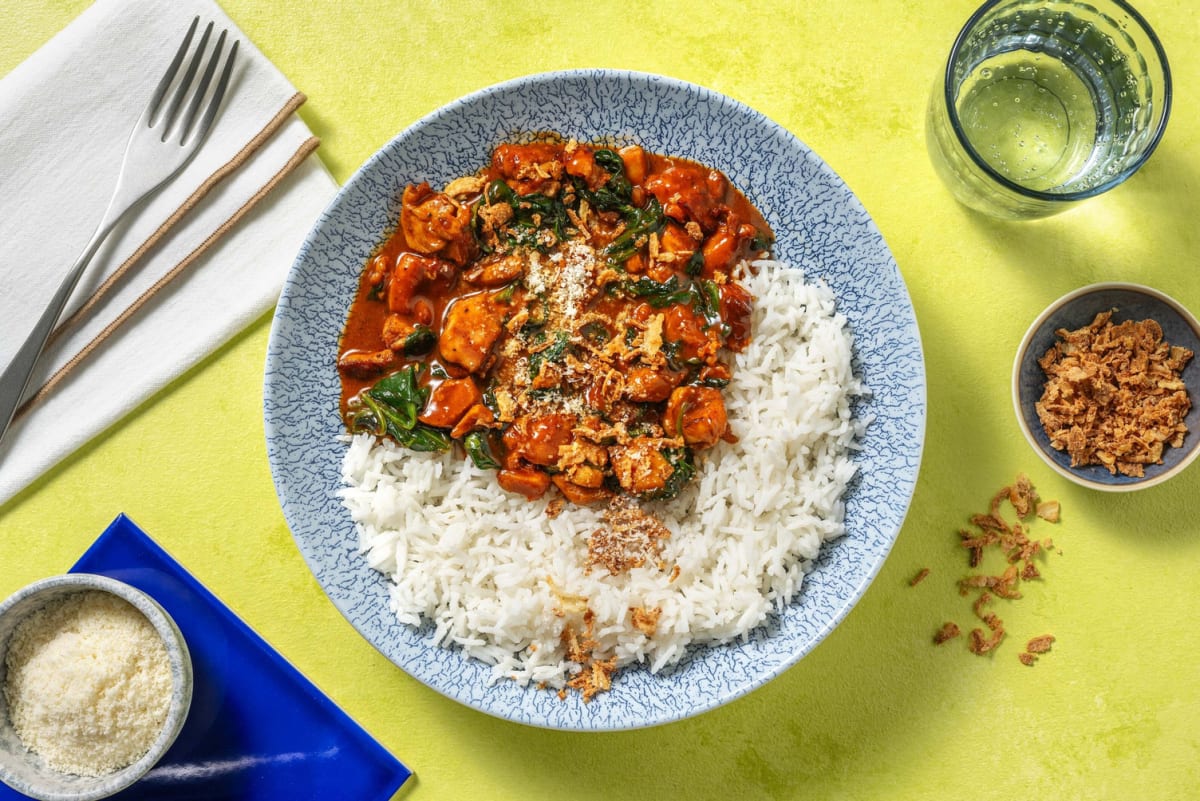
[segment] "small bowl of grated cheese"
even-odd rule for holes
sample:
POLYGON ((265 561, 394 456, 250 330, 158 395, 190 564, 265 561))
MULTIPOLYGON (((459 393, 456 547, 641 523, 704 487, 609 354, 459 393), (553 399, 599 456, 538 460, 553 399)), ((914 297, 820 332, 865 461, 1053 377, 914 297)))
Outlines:
POLYGON ((174 742, 186 719, 192 696, 192 666, 186 642, 173 620, 152 597, 125 583, 100 575, 69 574, 43 579, 21 589, 0 604, 0 779, 14 790, 41 801, 86 801, 108 797, 132 785, 152 768, 174 742))

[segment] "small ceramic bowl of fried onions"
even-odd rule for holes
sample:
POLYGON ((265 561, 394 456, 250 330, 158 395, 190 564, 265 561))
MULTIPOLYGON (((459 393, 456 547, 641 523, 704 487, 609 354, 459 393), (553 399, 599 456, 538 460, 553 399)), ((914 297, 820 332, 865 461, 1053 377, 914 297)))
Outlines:
POLYGON ((1112 493, 1156 486, 1183 471, 1200 453, 1200 405, 1196 404, 1200 383, 1200 323, 1183 305, 1156 289, 1130 283, 1098 283, 1075 290, 1053 302, 1030 326, 1017 351, 1012 376, 1012 394, 1017 420, 1027 441, 1052 469, 1079 485, 1112 493))

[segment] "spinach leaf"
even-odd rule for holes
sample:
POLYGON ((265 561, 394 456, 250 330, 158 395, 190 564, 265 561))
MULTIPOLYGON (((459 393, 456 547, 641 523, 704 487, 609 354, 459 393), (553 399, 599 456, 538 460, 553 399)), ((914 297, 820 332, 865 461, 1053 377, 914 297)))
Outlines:
POLYGON ((769 250, 774 244, 774 236, 768 232, 758 231, 751 241, 751 249, 758 252, 769 250))
POLYGON ((529 312, 528 318, 521 329, 521 333, 526 334, 530 334, 540 329, 545 326, 549 319, 550 312, 549 303, 545 295, 536 295, 535 301, 528 306, 529 312))
POLYGON ((492 456, 485 431, 472 431, 463 440, 464 448, 477 468, 498 470, 501 466, 492 456))
POLYGON ((616 152, 608 149, 600 149, 593 154, 596 164, 611 174, 610 179, 601 187, 594 192, 589 192, 580 185, 578 192, 588 199, 592 206, 602 211, 619 211, 626 214, 632 207, 632 185, 625 173, 624 162, 616 152))
POLYGON ((552 362, 561 359, 566 351, 570 336, 564 331, 556 331, 553 343, 548 347, 529 356, 529 371, 530 378, 536 378, 545 362, 552 362))
POLYGON ((355 433, 367 431, 378 436, 389 435, 401 446, 418 451, 444 451, 450 447, 450 440, 447 434, 418 422, 417 417, 428 396, 428 390, 418 386, 417 379, 421 368, 417 365, 411 365, 382 379, 358 396, 362 406, 350 415, 350 430, 355 433))
POLYGON ((698 382, 700 386, 722 389, 729 385, 729 379, 709 377, 698 382))
POLYGON ((680 358, 680 352, 684 344, 682 340, 664 340, 662 347, 662 352, 666 355, 668 366, 673 370, 679 371, 684 370, 689 366, 689 362, 695 363, 699 363, 699 359, 684 360, 680 358))
POLYGON ((646 298, 665 297, 681 291, 681 286, 677 276, 673 275, 665 282, 658 282, 646 277, 641 277, 636 280, 623 282, 619 287, 632 297, 646 298))
POLYGON ((362 394, 365 403, 369 399, 377 403, 389 419, 394 419, 398 425, 406 429, 411 429, 416 425, 418 413, 427 400, 428 390, 419 387, 417 381, 419 372, 424 366, 410 365, 394 373, 381 379, 373 386, 362 394))
MULTIPOLYGON (((564 240, 570 221, 565 206, 560 199, 541 194, 518 195, 504 180, 496 179, 485 188, 481 205, 508 204, 513 210, 512 218, 496 234, 504 238, 508 248, 529 247, 545 253, 549 245, 564 240), (548 243, 542 232, 553 233, 554 243, 548 243)), ((474 213, 472 224, 477 240, 483 240, 478 214, 474 213)))
POLYGON ((437 341, 437 337, 429 327, 417 324, 412 333, 406 337, 403 346, 404 355, 409 357, 426 355, 432 350, 437 341))
POLYGON ((715 282, 708 280, 702 280, 697 284, 693 284, 693 290, 695 294, 695 307, 710 323, 720 319, 720 289, 715 282))
POLYGON ((518 197, 515 191, 502 179, 496 179, 486 186, 482 198, 482 205, 493 205, 497 203, 504 203, 514 207, 517 203, 518 197))
POLYGON ((689 282, 688 286, 683 286, 676 276, 672 275, 666 282, 657 282, 645 276, 634 281, 624 281, 618 287, 632 297, 644 298, 649 305, 655 308, 663 308, 676 304, 691 304, 697 301, 695 286, 689 282))
POLYGON ((637 251, 651 233, 659 233, 665 227, 666 219, 662 212, 661 206, 656 198, 651 197, 644 208, 628 206, 622 211, 625 221, 626 229, 602 251, 611 262, 623 263, 637 251))
POLYGON ((419 423, 415 428, 409 431, 396 432, 389 426, 389 432, 399 444, 412 450, 422 452, 441 452, 449 449, 451 444, 450 438, 446 433, 419 423))
POLYGON ((652 296, 647 299, 648 304, 654 308, 663 308, 677 304, 687 304, 692 302, 695 296, 691 288, 663 296, 662 295, 652 296))
POLYGON ((580 329, 580 333, 591 343, 597 345, 603 344, 607 342, 611 339, 612 335, 606 326, 599 322, 591 321, 584 324, 580 329))
POLYGON ((506 305, 510 303, 514 297, 517 287, 517 282, 514 281, 503 288, 500 292, 495 295, 495 300, 506 305))

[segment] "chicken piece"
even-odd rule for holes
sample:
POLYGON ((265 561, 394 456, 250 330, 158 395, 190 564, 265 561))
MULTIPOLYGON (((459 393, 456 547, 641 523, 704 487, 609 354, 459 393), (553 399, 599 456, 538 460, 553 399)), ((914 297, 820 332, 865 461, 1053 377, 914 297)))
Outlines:
POLYGON ((405 315, 393 313, 388 315, 385 319, 381 333, 382 340, 387 347, 398 352, 402 352, 405 339, 416 330, 415 322, 405 315))
POLYGON ((728 429, 727 414, 720 391, 714 388, 699 386, 687 386, 675 389, 671 394, 663 414, 662 423, 668 436, 682 436, 686 443, 696 449, 710 448, 725 435, 728 429))
POLYGON ((563 172, 563 165, 561 161, 562 145, 545 142, 536 142, 525 144, 502 144, 493 151, 492 167, 520 196, 534 193, 553 194, 557 191, 563 172))
POLYGON ((599 485, 595 487, 583 486, 568 479, 562 474, 551 476, 551 481, 556 486, 566 499, 576 504, 585 505, 610 498, 613 493, 599 485))
POLYGON ((626 259, 623 265, 626 273, 633 275, 640 275, 644 273, 647 267, 646 260, 640 251, 638 251, 626 259))
POLYGON ((493 346, 503 330, 501 314, 496 308, 493 295, 489 293, 478 293, 458 298, 447 308, 439 343, 439 350, 443 359, 464 368, 470 373, 476 373, 487 360, 493 346))
POLYGON ((548 488, 550 483, 550 477, 545 473, 535 469, 526 467, 511 469, 502 469, 497 472, 497 480, 501 487, 507 491, 520 494, 530 500, 534 500, 542 496, 548 488))
POLYGON ((661 260, 652 260, 647 266, 645 273, 646 277, 658 283, 664 283, 670 280, 676 271, 675 264, 666 262, 661 260))
POLYGON ((565 476, 567 480, 574 484, 584 487, 593 489, 602 487, 604 482, 604 474, 601 469, 589 464, 579 464, 567 468, 561 475, 565 476))
POLYGON ((628 445, 610 448, 610 458, 614 474, 623 490, 632 495, 638 495, 655 492, 662 489, 675 470, 661 451, 661 441, 644 437, 633 439, 628 445))
POLYGON ((664 316, 663 333, 664 340, 678 344, 676 359, 683 362, 697 362, 708 364, 715 362, 719 344, 716 328, 710 329, 707 322, 695 313, 691 306, 682 304, 675 304, 667 308, 664 316))
POLYGON ((583 146, 577 146, 564 154, 564 170, 569 175, 583 179, 589 189, 594 190, 604 185, 610 178, 609 173, 597 165, 594 152, 591 148, 583 146))
POLYGON ((405 252, 398 258, 388 281, 387 302, 389 311, 396 313, 403 313, 409 311, 410 303, 417 289, 427 278, 426 267, 423 259, 415 254, 405 252))
POLYGON ((465 198, 479 195, 483 190, 486 184, 486 180, 483 177, 476 175, 464 176, 454 179, 444 187, 444 193, 453 198, 465 198))
POLYGON ((411 310, 413 298, 418 288, 428 281, 437 278, 451 278, 456 271, 453 266, 437 258, 419 256, 415 254, 406 252, 400 255, 391 271, 388 283, 387 300, 389 311, 405 314, 411 310))
POLYGON ((722 363, 718 362, 702 368, 697 377, 699 383, 710 386, 714 385, 713 381, 718 385, 723 386, 731 380, 732 376, 730 368, 722 363))
POLYGON ((415 297, 410 305, 410 313, 415 323, 428 327, 432 327, 435 315, 435 308, 431 299, 423 296, 415 297))
POLYGON ((717 229, 705 242, 702 250, 704 261, 702 275, 708 279, 720 274, 728 275, 744 253, 744 248, 760 233, 753 225, 743 222, 731 212, 725 211, 717 229))
POLYGON ((531 464, 546 466, 554 466, 558 464, 560 448, 569 443, 575 421, 573 416, 565 414, 550 414, 537 417, 523 416, 514 421, 504 432, 503 441, 510 457, 517 457, 531 464))
POLYGON ((638 302, 629 312, 630 320, 643 326, 647 325, 651 318, 661 313, 658 309, 645 302, 638 302))
POLYGON ((749 344, 751 336, 751 319, 753 307, 753 296, 739 284, 730 281, 719 286, 719 314, 722 320, 730 329, 726 341, 726 347, 735 352, 740 352, 749 344))
POLYGON ((492 411, 482 403, 477 403, 469 409, 455 425, 449 435, 455 440, 461 439, 468 433, 475 429, 491 427, 495 421, 495 417, 492 411))
POLYGON ((629 145, 621 148, 618 152, 624 164, 627 177, 632 184, 641 184, 645 179, 648 168, 648 158, 643 148, 637 145, 629 145))
POLYGON ((695 252, 698 244, 681 224, 669 221, 665 226, 659 237, 659 251, 667 253, 672 253, 677 261, 685 263, 695 252))
POLYGON ((379 253, 369 261, 365 274, 365 280, 367 284, 372 287, 379 287, 387 277, 390 265, 389 260, 385 253, 379 253))
POLYGON ((389 348, 380 351, 370 352, 354 350, 345 352, 338 360, 338 369, 345 376, 358 379, 368 379, 382 374, 395 366, 397 362, 397 354, 389 348))
POLYGON ((403 192, 400 219, 400 226, 409 247, 419 253, 429 255, 440 253, 450 260, 460 265, 465 264, 472 254, 474 243, 470 227, 471 208, 459 204, 445 194, 436 192, 426 183, 407 186, 403 192))
POLYGON ((668 399, 672 391, 683 380, 683 373, 666 370, 660 370, 643 366, 638 366, 630 369, 624 377, 624 396, 635 402, 660 402, 668 399))
POLYGON ((516 253, 484 259, 462 277, 469 282, 489 287, 494 287, 506 284, 524 274, 526 266, 523 258, 516 253))
POLYGON ((720 173, 700 165, 685 163, 673 163, 663 170, 649 176, 644 183, 644 188, 659 200, 665 214, 681 224, 693 221, 699 224, 704 232, 709 233, 717 229, 720 212, 725 208, 722 202, 726 188, 724 179, 720 173))
POLYGON ((702 274, 709 279, 718 273, 728 273, 734 262, 741 241, 735 232, 731 232, 726 225, 721 225, 705 242, 702 249, 702 253, 704 261, 702 274))
POLYGON ((433 427, 448 428, 454 427, 472 407, 481 402, 483 396, 471 377, 443 380, 433 389, 423 411, 417 418, 422 422, 433 427))

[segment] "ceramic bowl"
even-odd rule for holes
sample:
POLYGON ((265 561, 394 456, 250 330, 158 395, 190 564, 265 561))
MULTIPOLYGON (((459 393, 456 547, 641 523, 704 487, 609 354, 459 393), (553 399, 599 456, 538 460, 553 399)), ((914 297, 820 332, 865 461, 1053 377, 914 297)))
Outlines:
POLYGON ((679 720, 733 701, 774 678, 809 652, 847 615, 880 569, 908 509, 921 458, 926 410, 924 363, 912 303, 893 257, 867 211, 835 172, 796 137, 755 110, 709 89, 660 76, 611 70, 577 70, 528 76, 481 90, 432 113, 389 142, 352 176, 310 232, 287 279, 273 322, 264 378, 264 419, 269 460, 282 508, 299 548, 327 595, 361 634, 393 662, 430 687, 473 708, 514 722, 573 731, 627 730, 679 720), (854 459, 858 472, 844 499, 846 535, 824 546, 796 599, 743 640, 720 647, 694 647, 679 664, 656 674, 643 666, 623 671, 611 690, 585 704, 576 693, 563 700, 536 685, 494 680, 491 666, 434 644, 432 625, 419 629, 401 624, 389 610, 389 578, 371 568, 360 551, 354 521, 339 499, 341 466, 348 447, 338 407, 341 386, 336 369, 338 340, 364 264, 394 220, 404 185, 422 180, 439 186, 486 163, 495 144, 549 130, 582 141, 637 142, 652 152, 687 157, 721 170, 761 210, 776 235, 775 256, 829 286, 855 337, 855 367, 872 393, 854 407, 856 418, 871 421, 854 459))
POLYGON ((1174 299, 1150 287, 1126 283, 1099 283, 1080 288, 1058 299, 1037 317, 1026 333, 1015 357, 1012 379, 1012 390, 1015 412, 1024 436, 1042 459, 1058 473, 1079 485, 1102 491, 1117 492, 1137 490, 1160 484, 1183 471, 1197 457, 1200 438, 1200 409, 1194 393, 1200 385, 1200 359, 1193 358, 1183 370, 1183 379, 1192 396, 1192 406, 1185 419, 1189 431, 1181 447, 1169 447, 1164 451, 1162 464, 1146 465, 1143 478, 1111 473, 1101 465, 1071 467, 1070 455, 1052 447, 1035 408, 1044 391, 1046 377, 1038 362, 1058 338, 1055 332, 1061 329, 1074 330, 1090 324, 1098 313, 1112 309, 1114 323, 1131 320, 1154 319, 1162 326, 1164 341, 1200 353, 1200 324, 1190 312, 1174 299))
POLYGON ((15 628, 28 616, 56 599, 84 591, 106 592, 125 600, 143 614, 155 628, 166 647, 172 678, 172 693, 166 721, 147 753, 124 768, 97 778, 60 772, 48 766, 41 757, 25 748, 13 728, 10 718, 8 700, 4 692, 0 690, 0 780, 16 791, 40 801, 90 801, 107 797, 129 787, 153 767, 173 743, 183 726, 191 703, 193 682, 191 661, 186 643, 176 624, 152 598, 129 585, 104 576, 79 573, 46 578, 19 590, 0 605, 0 688, 6 687, 8 650, 15 628))

